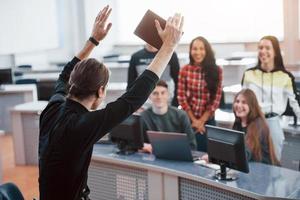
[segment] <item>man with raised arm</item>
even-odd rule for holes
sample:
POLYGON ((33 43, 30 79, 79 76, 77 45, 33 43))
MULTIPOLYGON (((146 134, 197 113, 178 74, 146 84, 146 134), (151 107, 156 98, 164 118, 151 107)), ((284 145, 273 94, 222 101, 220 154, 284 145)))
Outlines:
POLYGON ((118 124, 124 120, 142 105, 147 99, 165 68, 175 49, 182 35, 183 18, 178 13, 169 18, 163 30, 157 20, 155 23, 158 33, 163 41, 163 45, 152 62, 145 71, 135 81, 130 89, 115 101, 109 104, 103 109, 99 110, 95 110, 105 98, 107 85, 109 76, 108 70, 105 65, 92 58, 87 58, 96 45, 104 39, 111 27, 111 23, 106 24, 111 11, 108 5, 99 12, 95 20, 91 36, 82 49, 64 68, 59 77, 56 84, 55 91, 47 106, 43 111, 40 117, 39 156, 39 180, 40 200, 70 200, 89 199, 89 190, 87 184, 87 174, 92 154, 94 144, 103 136, 118 124))

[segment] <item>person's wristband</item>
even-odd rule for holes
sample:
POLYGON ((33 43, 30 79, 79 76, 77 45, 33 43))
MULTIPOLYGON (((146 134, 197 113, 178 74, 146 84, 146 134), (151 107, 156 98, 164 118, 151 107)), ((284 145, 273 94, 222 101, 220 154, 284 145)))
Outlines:
POLYGON ((91 42, 96 46, 100 45, 99 44, 99 43, 95 38, 91 37, 89 39, 90 43, 91 42))

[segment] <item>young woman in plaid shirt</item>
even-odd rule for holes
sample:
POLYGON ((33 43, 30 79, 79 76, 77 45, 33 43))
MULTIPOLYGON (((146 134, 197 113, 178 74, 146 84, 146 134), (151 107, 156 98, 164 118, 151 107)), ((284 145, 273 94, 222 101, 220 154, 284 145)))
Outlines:
POLYGON ((206 151, 207 142, 205 132, 205 124, 215 125, 214 114, 215 111, 219 106, 222 90, 222 69, 216 65, 214 54, 210 45, 204 37, 196 37, 190 44, 189 55, 190 63, 182 67, 179 74, 178 85, 178 101, 181 106, 187 113, 191 121, 193 127, 197 133, 196 136, 198 146, 197 150, 206 151))

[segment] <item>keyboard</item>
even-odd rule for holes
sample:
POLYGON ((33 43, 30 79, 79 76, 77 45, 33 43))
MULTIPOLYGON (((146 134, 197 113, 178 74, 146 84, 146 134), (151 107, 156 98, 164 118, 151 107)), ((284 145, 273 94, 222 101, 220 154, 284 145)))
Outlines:
POLYGON ((205 167, 215 170, 220 170, 220 166, 216 164, 210 163, 206 163, 206 161, 204 160, 197 160, 193 162, 196 164, 198 164, 204 167, 205 167))

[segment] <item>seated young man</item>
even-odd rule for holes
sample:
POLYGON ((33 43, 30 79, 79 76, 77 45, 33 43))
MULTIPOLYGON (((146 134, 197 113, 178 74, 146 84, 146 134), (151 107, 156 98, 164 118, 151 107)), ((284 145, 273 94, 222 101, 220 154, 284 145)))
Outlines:
POLYGON ((166 82, 160 80, 157 84, 155 88, 149 97, 149 98, 152 103, 152 107, 149 108, 141 113, 141 120, 144 137, 145 144, 143 150, 147 152, 152 152, 152 148, 150 144, 149 145, 149 140, 146 132, 149 130, 156 131, 173 132, 182 133, 186 133, 188 137, 190 144, 192 150, 196 149, 196 143, 195 134, 192 128, 188 117, 184 111, 168 105, 169 94, 168 90, 168 86, 166 82))

